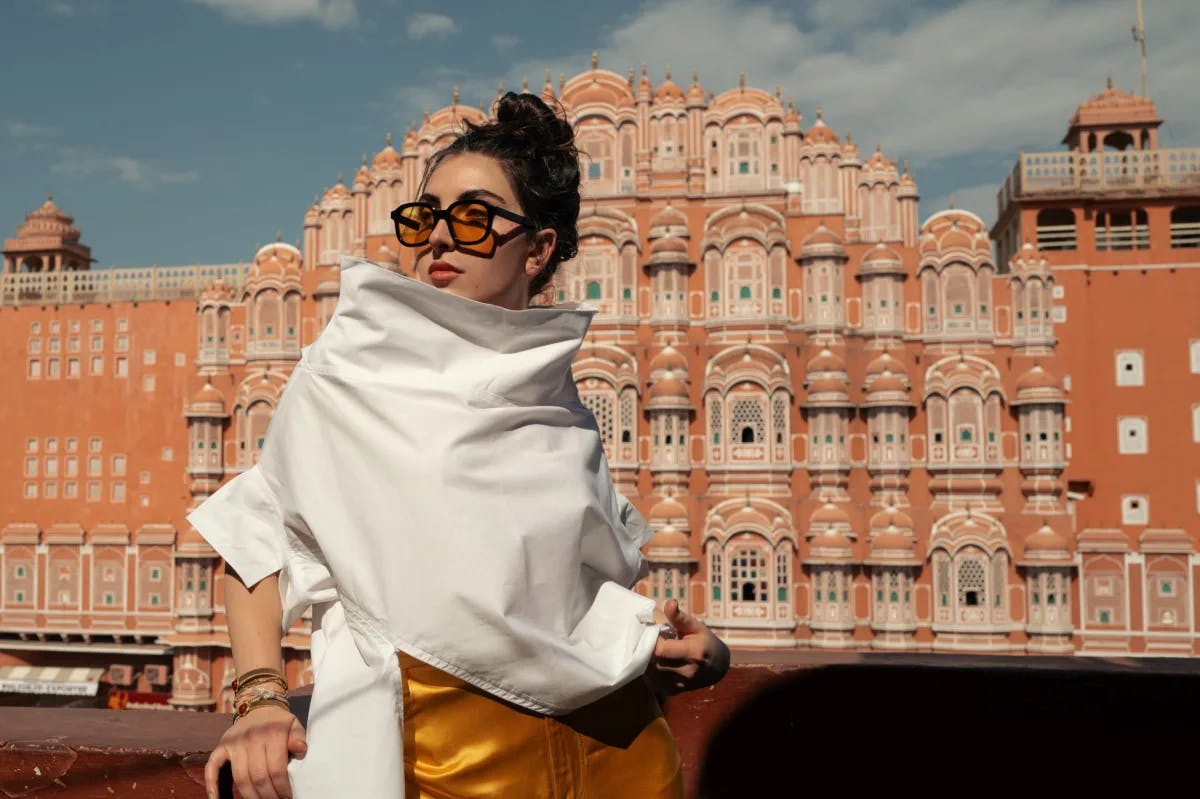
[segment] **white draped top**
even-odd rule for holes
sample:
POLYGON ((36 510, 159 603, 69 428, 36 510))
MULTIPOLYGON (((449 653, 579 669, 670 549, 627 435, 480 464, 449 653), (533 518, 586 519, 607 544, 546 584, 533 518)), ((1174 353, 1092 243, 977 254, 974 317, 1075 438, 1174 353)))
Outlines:
POLYGON ((593 416, 579 401, 570 367, 594 312, 566 306, 512 311, 446 293, 363 259, 343 258, 339 303, 323 334, 304 352, 278 403, 258 464, 232 479, 187 518, 248 586, 279 571, 285 632, 308 605, 314 605, 314 688, 308 726, 309 754, 289 766, 297 799, 328 795, 399 796, 403 795, 398 649, 509 701, 546 714, 566 713, 612 691, 644 672, 656 640, 652 601, 629 590, 646 573, 639 549, 651 532, 637 511, 614 490, 593 416))

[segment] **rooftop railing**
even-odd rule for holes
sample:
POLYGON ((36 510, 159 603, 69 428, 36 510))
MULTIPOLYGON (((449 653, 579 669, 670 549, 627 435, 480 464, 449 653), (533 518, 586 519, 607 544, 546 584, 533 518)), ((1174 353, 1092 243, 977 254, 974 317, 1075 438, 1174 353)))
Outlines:
POLYGON ((234 264, 121 268, 78 271, 9 273, 0 275, 0 305, 8 306, 190 299, 197 298, 215 279, 220 278, 236 292, 244 284, 250 266, 247 262, 234 264))
POLYGON ((1192 188, 1200 192, 1200 148, 1169 148, 1150 150, 1101 151, 1086 153, 1075 151, 1060 151, 1037 153, 1022 153, 998 195, 998 211, 1002 212, 1015 197, 1039 194, 1158 188, 1192 188))

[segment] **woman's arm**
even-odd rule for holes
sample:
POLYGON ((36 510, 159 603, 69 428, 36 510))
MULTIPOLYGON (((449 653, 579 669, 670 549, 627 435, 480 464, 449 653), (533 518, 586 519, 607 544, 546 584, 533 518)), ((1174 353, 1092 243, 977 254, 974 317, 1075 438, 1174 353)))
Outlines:
MULTIPOLYGON (((205 771, 208 794, 214 799, 217 794, 217 776, 222 765, 229 761, 239 794, 248 799, 281 799, 292 796, 287 770, 288 754, 302 755, 306 749, 304 729, 294 715, 280 707, 265 706, 254 709, 226 731, 210 757, 205 771)), ((260 668, 281 669, 282 605, 279 594, 277 573, 266 577, 249 589, 227 564, 224 587, 228 626, 236 673, 243 674, 250 670, 260 668)))

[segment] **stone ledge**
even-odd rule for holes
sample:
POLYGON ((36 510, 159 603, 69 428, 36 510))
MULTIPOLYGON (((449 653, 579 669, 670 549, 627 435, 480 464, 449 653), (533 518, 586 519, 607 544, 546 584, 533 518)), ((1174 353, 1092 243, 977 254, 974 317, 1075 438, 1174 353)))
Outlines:
MULTIPOLYGON (((965 784, 944 782, 959 775, 987 785, 1036 786, 1035 796, 1054 786, 1077 791, 1084 786, 1110 790, 1114 773, 1136 773, 1140 795, 1153 788, 1173 788, 1192 762, 1195 738, 1200 711, 1200 660, 873 654, 778 651, 735 651, 733 669, 719 685, 667 699, 664 709, 679 746, 689 798, 785 797, 834 791, 846 796, 905 784, 928 786, 932 793, 972 793, 965 784)), ((231 720, 226 714, 0 707, 0 797, 171 797, 204 799, 203 772, 207 754, 231 720)), ((308 695, 302 690, 293 693, 297 715, 306 715, 308 695)), ((234 796, 226 770, 221 799, 234 796)))

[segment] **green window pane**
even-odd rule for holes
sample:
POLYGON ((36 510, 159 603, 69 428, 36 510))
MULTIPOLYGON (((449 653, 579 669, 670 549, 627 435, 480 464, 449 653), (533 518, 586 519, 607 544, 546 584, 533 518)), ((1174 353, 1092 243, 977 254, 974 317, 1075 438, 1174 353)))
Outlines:
POLYGON ((885 435, 885 443, 894 443, 894 434, 889 433, 885 435))
POLYGON ((216 441, 212 441, 211 443, 210 441, 210 449, 217 449, 218 445, 216 441))
POLYGON ((890 593, 890 601, 894 603, 898 601, 898 593, 894 591, 890 593))
POLYGON ((266 330, 266 334, 268 335, 272 335, 273 333, 273 326, 267 326, 266 330))
POLYGON ((955 304, 954 307, 954 312, 957 314, 961 314, 963 311, 963 306, 960 304, 955 304))
POLYGON ((632 296, 631 288, 627 287, 623 289, 623 299, 630 300, 632 296))
POLYGON ((749 168, 749 164, 747 161, 739 162, 738 167, 739 174, 749 174, 750 170, 749 168))
POLYGON ((781 299, 781 289, 778 287, 774 287, 772 290, 772 299, 781 299))
POLYGON ((779 587, 777 590, 777 600, 784 603, 787 599, 787 589, 784 587, 779 587))
POLYGON ((587 284, 586 293, 586 299, 592 300, 601 299, 601 286, 599 282, 595 281, 591 281, 587 284))
POLYGON ((1106 624, 1110 623, 1110 612, 1106 610, 1102 610, 1099 615, 1101 624, 1106 624))
POLYGON ((721 600, 721 590, 719 586, 712 586, 712 596, 713 600, 721 600))
POLYGON ((716 303, 719 299, 719 292, 714 290, 711 294, 711 301, 716 303))
POLYGON ((751 290, 749 286, 741 286, 739 292, 739 299, 751 299, 751 290))
POLYGON ((830 434, 826 434, 825 437, 825 443, 829 444, 833 443, 833 436, 830 434))
POLYGON ((963 429, 960 433, 961 440, 966 441, 972 441, 972 433, 970 429, 963 429))
POLYGON ((883 600, 883 591, 881 590, 877 590, 877 602, 882 602, 883 600))
POLYGON ((995 442, 995 432, 993 431, 989 431, 988 436, 988 440, 991 444, 995 442))
POLYGON ((199 582, 199 590, 202 591, 206 591, 207 589, 207 583, 204 579, 199 582))
POLYGON ((560 290, 558 293, 558 301, 561 302, 565 301, 565 297, 566 295, 565 291, 560 290))

